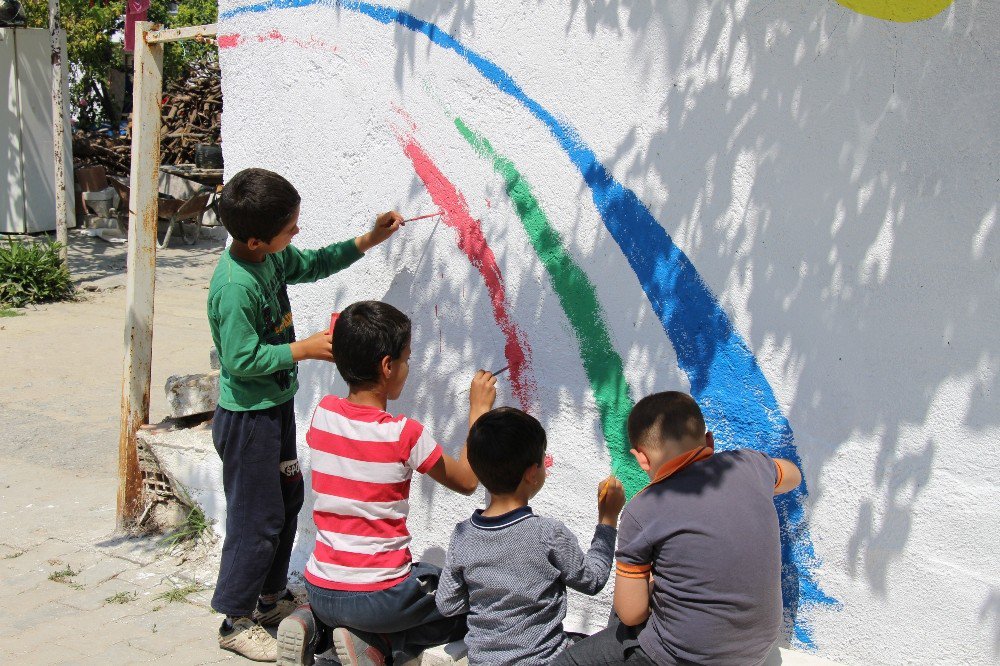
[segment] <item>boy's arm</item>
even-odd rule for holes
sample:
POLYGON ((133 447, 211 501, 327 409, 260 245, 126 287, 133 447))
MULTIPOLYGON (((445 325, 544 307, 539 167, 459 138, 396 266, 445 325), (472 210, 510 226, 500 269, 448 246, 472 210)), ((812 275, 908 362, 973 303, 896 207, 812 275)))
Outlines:
POLYGON ((635 518, 627 509, 621 517, 618 550, 616 554, 616 577, 613 606, 622 623, 628 626, 636 626, 646 621, 650 613, 650 585, 653 557, 653 549, 635 518))
POLYGON ((232 376, 247 377, 268 375, 278 371, 292 368, 294 360, 290 344, 270 345, 262 342, 256 321, 260 308, 250 293, 241 285, 226 285, 217 296, 217 304, 220 344, 220 362, 232 376))
POLYGON ((437 590, 435 594, 435 602, 439 611, 445 616, 454 616, 469 612, 468 590, 460 568, 456 567, 453 558, 455 546, 455 539, 453 535, 444 567, 440 576, 437 590))
POLYGON ((615 611, 622 623, 628 626, 635 626, 641 624, 647 620, 650 614, 650 578, 648 573, 635 577, 624 574, 619 570, 616 576, 613 605, 615 611))
POLYGON ((557 523, 549 545, 549 560, 561 573, 561 580, 570 588, 588 595, 594 595, 601 591, 607 583, 610 573, 617 531, 614 527, 606 524, 598 524, 589 550, 584 554, 575 535, 563 523, 557 523))
MULTIPOLYGON (((450 489, 469 496, 478 488, 479 481, 468 462, 466 443, 463 443, 458 459, 453 458, 445 452, 427 473, 432 479, 450 489)), ((469 425, 470 429, 477 419, 492 408, 496 395, 496 377, 487 371, 479 370, 474 377, 470 391, 470 408, 469 425)))
POLYGON ((391 210, 378 216, 371 231, 355 238, 336 243, 317 250, 300 250, 291 245, 277 255, 283 263, 286 283, 291 284, 312 282, 322 279, 348 267, 362 257, 365 252, 389 238, 402 224, 402 215, 391 210))
POLYGON ((276 255, 282 263, 286 283, 291 284, 314 282, 329 276, 351 265, 364 255, 360 252, 353 238, 315 250, 301 250, 291 245, 276 255))
POLYGON ((790 461, 785 459, 775 458, 773 461, 776 468, 776 481, 774 491, 775 495, 786 493, 798 487, 802 481, 802 474, 798 467, 790 461))
POLYGON ((231 375, 239 377, 248 377, 269 375, 280 370, 290 369, 296 361, 309 359, 333 361, 332 337, 324 332, 315 334, 304 340, 296 341, 289 344, 271 345, 262 341, 255 321, 260 311, 260 306, 246 289, 239 285, 226 285, 217 297, 217 314, 221 341, 220 358, 222 364, 231 375))

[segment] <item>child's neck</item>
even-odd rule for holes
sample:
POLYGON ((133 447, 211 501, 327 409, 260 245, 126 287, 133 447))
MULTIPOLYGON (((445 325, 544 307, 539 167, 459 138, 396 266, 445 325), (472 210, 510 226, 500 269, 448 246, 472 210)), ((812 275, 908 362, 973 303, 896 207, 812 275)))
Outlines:
POLYGON ((250 263, 259 263, 263 262, 267 253, 263 248, 251 249, 245 242, 239 241, 234 239, 230 246, 229 251, 232 256, 239 260, 250 263))
POLYGON ((387 410, 387 394, 382 387, 375 387, 366 389, 357 389, 351 388, 347 397, 348 401, 354 404, 375 407, 383 411, 387 410))
POLYGON ((489 517, 499 516, 524 507, 528 505, 531 496, 526 492, 521 492, 519 488, 512 493, 502 495, 490 494, 490 502, 486 509, 483 511, 482 515, 489 517))

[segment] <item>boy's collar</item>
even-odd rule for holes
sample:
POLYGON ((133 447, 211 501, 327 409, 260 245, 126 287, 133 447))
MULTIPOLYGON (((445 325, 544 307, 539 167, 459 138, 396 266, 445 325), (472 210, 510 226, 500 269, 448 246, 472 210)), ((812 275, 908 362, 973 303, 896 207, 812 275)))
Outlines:
POLYGON ((534 515, 530 506, 523 506, 498 516, 482 516, 483 509, 476 509, 470 520, 473 526, 485 530, 498 530, 507 527, 531 517, 534 515))
POLYGON ((692 464, 710 457, 714 452, 714 448, 706 445, 691 450, 677 456, 664 463, 657 471, 649 485, 653 485, 666 479, 692 464))

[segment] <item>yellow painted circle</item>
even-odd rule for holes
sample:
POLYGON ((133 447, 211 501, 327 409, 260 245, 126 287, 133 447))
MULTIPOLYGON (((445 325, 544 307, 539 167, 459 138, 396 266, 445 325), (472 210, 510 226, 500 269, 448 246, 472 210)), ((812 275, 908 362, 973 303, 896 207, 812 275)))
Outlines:
POLYGON ((837 0, 838 3, 852 10, 862 14, 885 20, 897 22, 913 22, 927 19, 937 15, 951 4, 953 0, 837 0))

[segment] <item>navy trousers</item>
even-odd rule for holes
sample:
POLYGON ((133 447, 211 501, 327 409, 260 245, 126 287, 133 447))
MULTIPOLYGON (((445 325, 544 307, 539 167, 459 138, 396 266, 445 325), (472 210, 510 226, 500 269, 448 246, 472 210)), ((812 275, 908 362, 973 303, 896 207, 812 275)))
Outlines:
POLYGON ((235 617, 251 615, 261 594, 275 594, 286 589, 289 561, 297 527, 297 518, 304 500, 304 485, 297 459, 293 399, 267 409, 237 412, 217 407, 212 425, 213 441, 223 464, 223 482, 226 501, 226 530, 217 585, 212 600, 212 607, 220 613, 235 617))
POLYGON ((445 617, 437 609, 434 598, 441 570, 436 566, 419 562, 413 564, 409 577, 391 588, 373 592, 338 591, 322 588, 307 582, 309 602, 314 615, 324 625, 331 628, 345 627, 382 636, 390 644, 393 660, 400 663, 428 647, 445 644, 463 638, 467 632, 465 616, 445 617))

